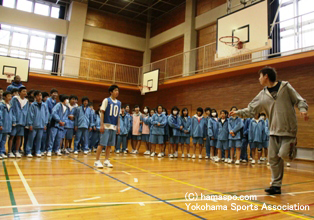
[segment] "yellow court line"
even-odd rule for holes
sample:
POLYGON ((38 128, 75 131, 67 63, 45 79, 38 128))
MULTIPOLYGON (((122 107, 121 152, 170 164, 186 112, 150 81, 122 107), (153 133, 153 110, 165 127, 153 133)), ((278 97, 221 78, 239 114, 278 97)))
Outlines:
MULTIPOLYGON (((163 175, 149 171, 129 164, 125 163, 112 159, 110 159, 118 163, 135 169, 161 177, 172 181, 186 185, 200 189, 211 193, 216 194, 227 196, 230 196, 226 194, 225 194, 205 188, 192 184, 179 180, 163 175)), ((305 219, 309 219, 298 215, 297 215, 287 212, 279 210, 273 210, 273 211, 282 213, 287 215, 292 216, 296 218, 305 219)), ((264 207, 260 204, 256 203, 245 200, 243 200, 239 199, 239 201, 251 204, 256 205, 260 207, 264 207)))

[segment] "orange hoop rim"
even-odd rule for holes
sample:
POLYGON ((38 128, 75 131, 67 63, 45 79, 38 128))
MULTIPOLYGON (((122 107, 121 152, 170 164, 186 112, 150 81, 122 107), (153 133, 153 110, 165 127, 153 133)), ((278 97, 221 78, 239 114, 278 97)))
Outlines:
POLYGON ((241 42, 239 37, 233 36, 223 36, 219 38, 219 41, 222 43, 226 44, 228 46, 237 47, 238 43, 240 43, 241 42), (227 41, 224 39, 232 39, 231 41, 227 41), (236 41, 233 40, 235 39, 236 41))

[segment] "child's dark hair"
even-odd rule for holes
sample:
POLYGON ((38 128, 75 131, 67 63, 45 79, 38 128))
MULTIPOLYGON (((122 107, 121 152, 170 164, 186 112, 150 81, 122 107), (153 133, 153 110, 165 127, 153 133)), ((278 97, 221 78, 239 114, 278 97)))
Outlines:
POLYGON ((16 92, 19 92, 19 89, 15 88, 14 87, 11 91, 11 95, 12 94, 16 92))
POLYGON ((186 115, 187 117, 189 112, 187 108, 183 108, 182 110, 182 116, 184 116, 184 113, 183 112, 186 111, 187 111, 187 115, 186 115))
POLYGON ((93 106, 93 102, 89 102, 88 105, 88 107, 93 106))
POLYGON ((168 112, 166 108, 163 108, 163 112, 164 110, 166 117, 168 114, 168 112))
POLYGON ((38 96, 38 95, 42 94, 41 91, 37 90, 35 91, 34 92, 34 97, 38 96))
POLYGON ((49 94, 46 92, 42 92, 42 96, 43 100, 45 97, 49 97, 49 94))
POLYGON ((177 106, 173 106, 175 107, 172 107, 171 112, 172 115, 173 113, 174 112, 172 111, 177 110, 177 112, 180 112, 180 110, 177 106))
POLYGON ((110 95, 111 93, 112 92, 116 89, 118 89, 120 88, 116 85, 111 85, 108 90, 110 95))
POLYGON ((87 96, 83 96, 82 99, 82 105, 84 102, 85 101, 87 100, 89 102, 90 102, 89 98, 87 96))
POLYGON ((220 113, 221 115, 222 112, 225 113, 227 119, 229 114, 227 110, 221 110, 220 113))
MULTIPOLYGON (((152 110, 153 112, 154 110, 154 115, 156 113, 156 109, 151 109, 150 112, 149 112, 150 114, 152 110)), ((151 114, 149 115, 153 116, 151 114)))
POLYGON ((205 111, 210 111, 211 113, 211 108, 210 107, 206 107, 204 111, 207 112, 205 111))
POLYGON ((32 96, 30 96, 27 98, 29 103, 35 102, 34 101, 34 97, 32 96))
POLYGON ((216 110, 216 109, 213 108, 212 110, 211 108, 210 117, 213 117, 212 114, 213 113, 215 112, 216 114, 216 117, 218 117, 217 113, 218 114, 216 110))
POLYGON ((268 75, 268 77, 271 82, 275 82, 277 78, 277 72, 274 68, 267 66, 265 67, 260 70, 259 70, 258 74, 263 74, 263 76, 268 75))
POLYGON ((65 94, 63 94, 59 96, 60 101, 63 102, 67 99, 69 98, 69 96, 65 94))
POLYGON ((140 108, 139 105, 135 105, 134 108, 135 111, 135 108, 140 108))
POLYGON ((10 93, 12 92, 6 91, 3 93, 3 97, 5 97, 9 94, 13 95, 10 93))
POLYGON ((197 112, 201 112, 201 116, 203 113, 203 108, 199 107, 197 108, 197 112))
POLYGON ((18 91, 20 93, 24 90, 26 90, 26 87, 23 86, 19 88, 18 91))
POLYGON ((57 94, 58 92, 58 90, 54 88, 50 90, 50 95, 51 95, 56 92, 57 94))
POLYGON ((235 106, 232 106, 230 110, 231 112, 234 107, 237 111, 239 109, 235 106))
POLYGON ((264 113, 259 113, 258 117, 264 116, 266 119, 266 114, 264 113))
POLYGON ((28 96, 32 96, 32 95, 35 91, 36 90, 32 89, 28 91, 27 94, 28 96))
POLYGON ((75 95, 70 95, 69 100, 73 99, 78 100, 78 97, 75 95))
POLYGON ((126 107, 126 105, 122 105, 121 108, 121 109, 125 109, 126 107))
POLYGON ((158 110, 158 108, 161 107, 163 111, 163 109, 164 109, 162 105, 157 105, 156 110, 157 112, 158 110))
POLYGON ((124 108, 129 107, 131 106, 128 104, 123 105, 126 107, 124 108))

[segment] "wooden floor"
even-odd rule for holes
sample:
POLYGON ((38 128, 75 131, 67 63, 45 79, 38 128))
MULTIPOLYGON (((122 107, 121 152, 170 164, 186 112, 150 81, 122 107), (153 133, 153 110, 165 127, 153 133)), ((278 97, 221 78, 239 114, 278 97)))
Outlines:
POLYGON ((290 168, 285 168, 284 184, 282 188, 282 196, 266 196, 263 189, 269 186, 270 178, 270 169, 266 164, 260 165, 242 164, 238 166, 221 163, 215 163, 206 159, 168 158, 152 158, 148 156, 143 156, 141 151, 141 155, 134 155, 112 154, 111 164, 115 165, 113 169, 105 168, 99 171, 93 167, 95 154, 74 156, 74 155, 46 158, 37 158, 7 159, 0 161, 0 219, 120 219, 211 219, 215 218, 222 219, 303 219, 314 218, 314 163, 297 161, 292 163, 290 168), (254 201, 205 201, 200 198, 196 201, 189 201, 185 199, 187 193, 195 193, 199 196, 204 195, 257 195, 254 201), (268 205, 282 205, 291 204, 309 205, 310 211, 287 211, 261 210, 264 203, 268 205), (191 210, 192 205, 206 205, 210 208, 227 207, 227 210, 191 210), (232 203, 243 208, 249 208, 256 205, 258 210, 246 210, 236 211, 232 210, 232 203), (189 211, 186 207, 191 203, 189 211))

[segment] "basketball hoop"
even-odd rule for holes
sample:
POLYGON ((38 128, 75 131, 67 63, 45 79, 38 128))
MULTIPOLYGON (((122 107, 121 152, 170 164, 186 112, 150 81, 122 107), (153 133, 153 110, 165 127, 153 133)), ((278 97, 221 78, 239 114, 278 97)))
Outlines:
POLYGON ((141 95, 145 95, 146 92, 150 91, 151 87, 145 86, 139 86, 140 92, 141 90, 141 95))
POLYGON ((219 40, 222 44, 223 43, 228 46, 233 47, 237 49, 242 49, 243 47, 243 42, 241 42, 239 37, 233 36, 222 36, 224 37, 220 37, 219 40))
POLYGON ((7 72, 4 72, 4 76, 5 74, 7 78, 7 83, 11 83, 12 81, 12 79, 15 74, 7 72))

